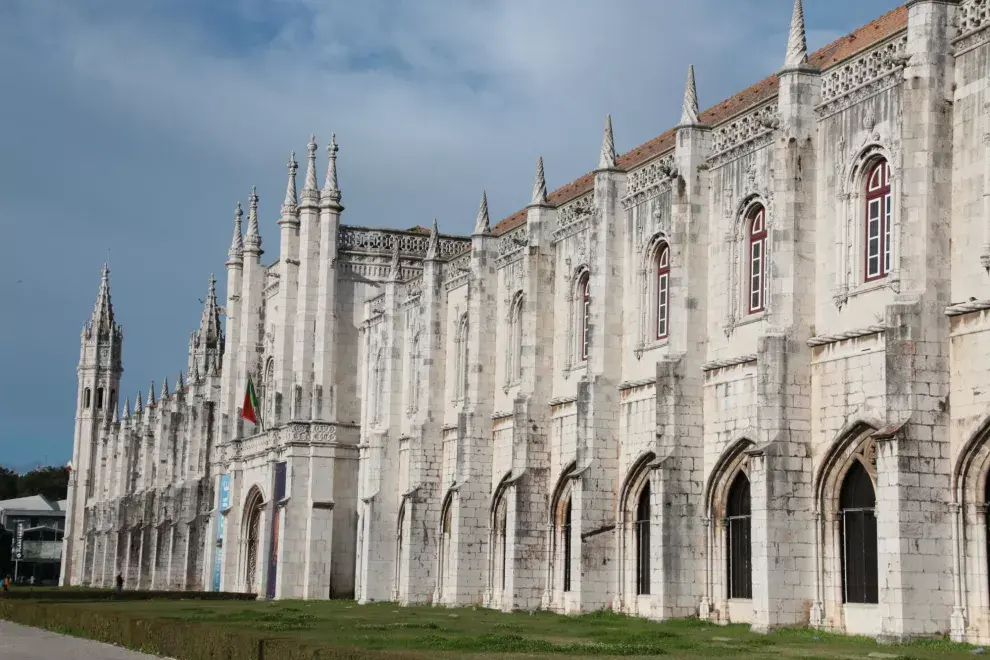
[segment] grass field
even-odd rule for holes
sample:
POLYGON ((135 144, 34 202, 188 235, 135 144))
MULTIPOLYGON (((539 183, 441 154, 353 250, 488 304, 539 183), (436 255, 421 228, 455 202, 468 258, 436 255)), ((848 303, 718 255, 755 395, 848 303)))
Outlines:
POLYGON ((762 636, 750 633, 747 626, 717 626, 691 619, 659 623, 607 613, 570 617, 544 613, 502 613, 480 608, 450 609, 420 607, 402 608, 387 603, 360 606, 348 601, 299 601, 253 602, 138 601, 86 603, 88 609, 125 611, 129 616, 199 622, 231 629, 241 628, 272 637, 292 637, 311 644, 325 644, 340 648, 411 651, 425 659, 461 657, 491 658, 530 657, 578 658, 603 657, 647 658, 662 655, 668 658, 856 658, 973 658, 973 648, 941 640, 881 646, 869 639, 840 636, 807 629, 789 629, 762 636))

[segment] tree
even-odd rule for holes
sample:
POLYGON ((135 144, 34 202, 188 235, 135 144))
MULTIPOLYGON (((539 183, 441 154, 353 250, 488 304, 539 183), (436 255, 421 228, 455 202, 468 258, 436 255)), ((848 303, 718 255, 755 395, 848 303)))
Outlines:
POLYGON ((17 473, 10 469, 0 466, 0 500, 11 499, 18 497, 19 489, 19 482, 20 478, 17 473))
POLYGON ((42 495, 51 501, 66 499, 69 479, 69 469, 65 467, 48 466, 35 469, 20 476, 17 495, 22 497, 34 495, 42 495))

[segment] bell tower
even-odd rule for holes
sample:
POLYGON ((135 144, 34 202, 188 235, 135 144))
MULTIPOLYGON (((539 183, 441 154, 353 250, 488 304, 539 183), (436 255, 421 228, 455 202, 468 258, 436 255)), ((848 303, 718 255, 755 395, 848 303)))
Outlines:
POLYGON ((121 353, 123 336, 122 329, 115 321, 110 292, 109 267, 104 263, 98 295, 92 316, 82 329, 80 358, 77 370, 77 404, 73 450, 68 490, 67 516, 60 581, 63 586, 85 583, 87 579, 84 568, 86 554, 85 513, 88 500, 94 496, 97 481, 96 466, 97 447, 108 421, 112 421, 117 405, 122 366, 121 353))

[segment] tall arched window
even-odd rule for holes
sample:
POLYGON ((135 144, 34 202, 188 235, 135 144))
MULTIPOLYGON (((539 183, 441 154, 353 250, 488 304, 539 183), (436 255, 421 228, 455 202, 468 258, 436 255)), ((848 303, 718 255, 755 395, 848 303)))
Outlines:
POLYGON ((260 566, 259 562, 261 531, 260 523, 263 500, 260 490, 252 488, 247 498, 244 515, 244 526, 246 533, 244 587, 247 592, 254 592, 260 584, 260 566))
POLYGON ((656 264, 657 268, 656 331, 657 340, 667 338, 669 331, 669 293, 670 271, 670 249, 666 243, 662 243, 657 250, 656 264))
POLYGON ((637 559, 636 570, 637 595, 650 595, 650 508, 651 490, 649 481, 646 481, 639 496, 637 505, 635 527, 635 535, 637 559))
POLYGON ((590 294, 590 275, 586 270, 578 280, 578 285, 577 290, 579 306, 578 321, 578 330, 577 337, 578 341, 577 352, 580 360, 585 360, 588 358, 590 345, 590 335, 589 331, 591 303, 590 294))
POLYGON ((872 480, 863 465, 856 459, 846 474, 840 491, 841 539, 843 574, 843 591, 844 603, 878 603, 878 560, 877 523, 875 515, 876 497, 872 480))
POLYGON ((493 562, 491 579, 494 595, 500 599, 505 596, 507 557, 506 546, 507 538, 507 505, 504 490, 496 506, 494 514, 493 537, 493 549, 492 558, 493 562))
POLYGON ((91 392, 90 388, 85 388, 84 393, 84 408, 89 409, 91 405, 91 392))
POLYGON ((572 508, 572 502, 569 495, 564 508, 564 513, 561 528, 561 542, 563 546, 563 591, 568 593, 571 589, 571 582, 572 560, 571 552, 572 508))
POLYGON ((750 314, 765 311, 768 286, 766 210, 762 205, 757 205, 750 213, 748 221, 748 261, 749 265, 747 282, 748 292, 748 310, 750 314))
POLYGON ((507 359, 507 382, 512 383, 518 382, 521 378, 522 373, 521 362, 521 355, 523 335, 522 326, 523 298, 521 294, 517 294, 510 309, 508 320, 508 331, 507 338, 508 342, 507 359))
POLYGON ((887 160, 880 160, 870 170, 866 178, 865 279, 868 281, 883 278, 889 273, 891 265, 891 225, 892 201, 890 179, 890 168, 887 160))
POLYGON ((728 598, 733 599, 752 599, 751 516, 751 507, 750 484, 748 477, 740 470, 730 487, 727 499, 727 544, 728 598))
POLYGON ((104 405, 104 388, 101 387, 97 389, 96 406, 98 410, 102 410, 104 405))
POLYGON ((468 316, 466 312, 460 319, 458 329, 455 340, 456 348, 455 375, 455 400, 459 401, 465 398, 467 387, 467 381, 469 354, 468 347, 468 316))
POLYGON ((438 585, 437 589, 439 598, 443 602, 446 574, 449 567, 449 560, 452 526, 452 508, 450 495, 448 495, 442 507, 441 532, 439 546, 439 556, 438 585))

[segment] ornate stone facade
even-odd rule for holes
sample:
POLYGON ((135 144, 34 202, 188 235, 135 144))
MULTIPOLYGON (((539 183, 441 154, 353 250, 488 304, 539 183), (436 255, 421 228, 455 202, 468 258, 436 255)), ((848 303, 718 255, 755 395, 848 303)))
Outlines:
POLYGON ((121 571, 130 586, 254 590, 277 598, 353 596, 360 600, 578 612, 606 608, 653 618, 697 616, 720 622, 749 622, 757 631, 799 624, 893 639, 950 633, 955 639, 990 642, 990 589, 987 551, 990 453, 990 176, 986 0, 915 0, 816 53, 805 52, 803 11, 797 2, 781 72, 702 113, 690 72, 680 126, 623 155, 617 155, 609 119, 595 172, 547 195, 541 159, 528 208, 491 228, 484 198, 471 237, 344 226, 333 139, 324 188, 316 189, 316 140, 309 145, 305 188, 297 201, 293 158, 282 212, 278 258, 264 267, 254 197, 244 237, 239 208, 227 265, 227 303, 221 310, 211 292, 182 383, 116 414, 122 336, 110 307, 108 273, 83 340, 64 582, 107 584, 121 571), (248 377, 259 392, 262 427, 240 419, 248 377))

